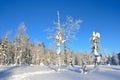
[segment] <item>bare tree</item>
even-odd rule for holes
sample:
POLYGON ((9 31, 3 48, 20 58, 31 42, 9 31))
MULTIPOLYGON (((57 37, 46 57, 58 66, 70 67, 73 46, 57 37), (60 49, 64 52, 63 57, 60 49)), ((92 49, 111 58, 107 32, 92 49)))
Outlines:
MULTIPOLYGON (((66 50, 67 52, 67 48, 69 48, 69 43, 73 41, 71 40, 75 40, 76 38, 76 33, 79 31, 80 27, 80 23, 83 21, 79 20, 75 20, 71 17, 67 17, 67 18, 66 22, 62 24, 62 30, 64 37, 65 42, 64 43, 64 53, 67 59, 66 50)), ((66 62, 66 64, 67 64, 67 63, 66 62)))
MULTIPOLYGON (((58 22, 56 23, 57 27, 53 29, 52 30, 54 31, 51 31, 51 29, 46 30, 48 31, 50 35, 49 38, 52 38, 56 40, 55 43, 56 41, 57 47, 57 53, 60 54, 61 52, 61 48, 62 50, 61 45, 63 45, 62 43, 64 43, 64 47, 65 58, 68 58, 67 57, 66 53, 67 49, 66 51, 67 47, 68 46, 66 46, 68 42, 74 39, 75 39, 76 32, 79 30, 80 26, 81 20, 75 20, 71 17, 67 17, 67 18, 66 22, 62 23, 60 21, 60 16, 58 11, 58 22)), ((63 60, 65 61, 67 59, 63 60)))

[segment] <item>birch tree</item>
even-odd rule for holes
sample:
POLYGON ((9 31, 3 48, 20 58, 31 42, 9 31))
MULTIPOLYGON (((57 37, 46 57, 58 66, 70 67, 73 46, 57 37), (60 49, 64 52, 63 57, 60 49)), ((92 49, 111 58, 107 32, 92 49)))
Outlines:
POLYGON ((46 31, 48 31, 50 35, 49 38, 52 38, 56 40, 56 45, 57 43, 56 47, 57 45, 57 53, 60 53, 61 51, 61 49, 64 49, 60 47, 64 44, 64 48, 65 58, 67 58, 66 52, 67 50, 67 48, 69 48, 67 44, 73 40, 75 39, 76 32, 79 31, 81 20, 77 19, 79 20, 75 20, 71 17, 67 17, 66 21, 62 23, 61 21, 60 23, 60 16, 58 11, 58 21, 59 22, 55 23, 57 27, 53 29, 49 29, 46 31))
MULTIPOLYGON (((82 21, 78 19, 79 20, 75 20, 70 16, 69 18, 68 16, 66 21, 62 26, 62 31, 64 35, 64 40, 66 40, 64 43, 64 54, 66 55, 67 48, 69 48, 69 45, 67 45, 71 42, 73 42, 71 41, 76 39, 76 34, 79 30, 80 29, 80 25, 82 21)), ((67 59, 67 56, 66 57, 67 59)))

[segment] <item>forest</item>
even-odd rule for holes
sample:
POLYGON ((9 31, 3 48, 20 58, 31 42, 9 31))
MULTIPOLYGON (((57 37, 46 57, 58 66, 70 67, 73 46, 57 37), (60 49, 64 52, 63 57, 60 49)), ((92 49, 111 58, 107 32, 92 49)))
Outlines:
MULTIPOLYGON (((40 42, 34 43, 32 44, 30 41, 30 36, 27 35, 25 25, 23 24, 19 26, 17 35, 16 36, 13 42, 11 40, 10 42, 9 36, 7 33, 4 38, 0 39, 0 65, 17 65, 26 64, 31 65, 29 64, 40 65, 57 65, 58 61, 57 58, 58 60, 57 56, 59 56, 56 54, 56 50, 54 48, 46 49, 44 42, 40 42)), ((83 53, 84 52, 79 52, 79 51, 75 53, 73 53, 75 52, 69 49, 66 49, 68 50, 62 52, 60 56, 61 60, 60 62, 64 65, 65 64, 70 65, 68 64, 72 61, 73 64, 78 65, 82 65, 83 61, 85 61, 87 65, 95 64, 94 63, 94 57, 88 52, 87 51, 83 53)), ((111 63, 109 64, 119 65, 120 63, 120 53, 113 53, 113 55, 111 56, 106 52, 102 54, 106 54, 104 55, 106 56, 102 57, 101 64, 107 64, 111 63)))
MULTIPOLYGON (((54 47, 46 48, 46 45, 42 42, 39 41, 35 43, 31 43, 30 40, 30 36, 26 32, 26 27, 24 23, 19 26, 18 29, 17 33, 13 41, 11 41, 9 37, 10 37, 9 33, 6 33, 4 37, 1 39, 0 40, 0 65, 20 65, 25 64, 32 65, 30 64, 37 65, 59 65, 59 63, 63 65, 68 65, 71 63, 75 65, 81 65, 84 63, 87 65, 93 65, 95 62, 95 56, 92 54, 95 53, 92 49, 95 50, 95 47, 93 43, 92 47, 90 47, 92 52, 84 51, 86 52, 81 52, 79 51, 75 52, 69 48, 68 42, 69 43, 73 40, 75 40, 76 36, 75 36, 77 32, 78 32, 80 28, 80 24, 82 23, 82 20, 74 20, 71 16, 67 18, 65 22, 61 24, 60 19, 59 10, 57 13, 58 17, 58 21, 55 23, 56 27, 55 29, 49 29, 45 30, 50 34, 48 37, 54 39, 56 46, 54 47), (61 48, 62 47, 64 48, 61 48)), ((97 52, 101 57, 100 62, 100 64, 106 64, 119 65, 120 63, 120 53, 117 53, 113 52, 111 57, 111 55, 108 52, 104 51, 104 52, 100 54, 98 51, 100 50, 100 45, 99 47, 100 41, 96 39, 95 43, 99 43, 98 44, 96 48, 97 52)), ((94 33, 93 36, 96 34, 93 32, 94 33)), ((100 36, 100 34, 97 35, 100 36)))

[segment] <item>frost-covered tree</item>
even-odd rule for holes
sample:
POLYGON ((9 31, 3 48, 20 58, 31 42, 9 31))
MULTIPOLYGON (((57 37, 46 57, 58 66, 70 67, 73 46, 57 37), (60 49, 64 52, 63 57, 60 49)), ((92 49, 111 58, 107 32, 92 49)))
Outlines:
POLYGON ((25 39, 25 45, 24 43, 25 47, 25 51, 23 56, 24 62, 24 63, 29 64, 31 64, 32 57, 31 54, 31 46, 30 39, 27 35, 25 39))
POLYGON ((2 64, 2 40, 0 38, 0 64, 2 64))
POLYGON ((82 52, 76 52, 75 57, 75 64, 78 65, 82 65, 82 60, 84 57, 82 52))
POLYGON ((104 53, 105 55, 105 61, 107 65, 110 65, 111 63, 111 58, 109 54, 105 51, 104 53))
POLYGON ((9 50, 10 46, 10 43, 8 33, 6 33, 5 37, 3 39, 0 43, 1 47, 0 48, 1 62, 1 64, 3 64, 7 65, 9 61, 10 56, 9 55, 10 51, 9 53, 10 48, 9 50))
POLYGON ((119 58, 118 54, 114 53, 112 57, 112 64, 115 65, 119 65, 119 58))
POLYGON ((30 43, 30 39, 28 35, 26 33, 26 29, 24 24, 21 24, 19 28, 18 29, 18 33, 14 41, 15 55, 14 59, 15 57, 15 64, 30 64, 31 61, 31 57, 30 50, 31 49, 30 45, 31 47, 30 43))
POLYGON ((49 29, 46 31, 48 31, 50 35, 49 38, 54 38, 56 40, 57 48, 57 53, 61 53, 61 52, 63 48, 60 47, 64 44, 64 50, 65 56, 65 60, 64 60, 67 65, 67 61, 66 61, 68 58, 66 52, 67 52, 67 48, 69 48, 68 43, 70 42, 74 39, 75 39, 76 32, 79 30, 80 26, 81 20, 75 20, 71 17, 67 17, 67 20, 65 22, 61 23, 60 20, 60 16, 58 11, 58 22, 56 23, 57 27, 53 29, 49 29))
POLYGON ((87 65, 93 64, 94 62, 93 58, 91 57, 90 53, 86 52, 85 52, 83 60, 85 61, 87 65))
POLYGON ((101 57, 99 53, 100 47, 99 45, 100 41, 100 33, 96 32, 97 33, 93 32, 91 39, 90 37, 90 41, 92 44, 92 52, 95 58, 95 66, 100 64, 101 60, 101 57))
POLYGON ((56 65, 57 65, 57 55, 55 49, 54 51, 54 47, 53 49, 52 47, 47 50, 49 52, 50 56, 48 60, 49 62, 50 60, 49 64, 56 65))
POLYGON ((7 64, 10 65, 14 64, 14 59, 15 55, 14 50, 14 45, 11 43, 10 42, 8 49, 8 53, 9 51, 8 56, 8 60, 7 64))
POLYGON ((71 43, 73 39, 74 41, 76 38, 76 33, 79 31, 80 27, 80 23, 83 21, 79 20, 75 20, 70 16, 69 18, 68 16, 66 22, 62 24, 62 31, 64 36, 64 40, 66 40, 64 43, 64 53, 66 57, 66 60, 68 56, 66 54, 67 48, 69 48, 69 43, 71 43))
POLYGON ((40 59, 41 59, 40 63, 47 64, 47 57, 49 54, 50 53, 45 50, 45 45, 43 41, 39 46, 40 54, 40 59))
POLYGON ((44 43, 36 42, 38 43, 34 43, 31 47, 31 52, 32 60, 32 64, 39 65, 45 64, 46 63, 45 60, 46 62, 45 53, 45 47, 44 43))
POLYGON ((119 63, 120 66, 120 53, 118 53, 119 63))
POLYGON ((91 57, 90 53, 86 52, 82 53, 83 52, 76 52, 75 57, 75 64, 78 65, 82 65, 84 63, 88 65, 90 65, 94 63, 94 61, 93 57, 91 57))
POLYGON ((75 67, 73 66, 75 63, 75 56, 73 51, 71 51, 70 60, 69 62, 72 67, 75 67))

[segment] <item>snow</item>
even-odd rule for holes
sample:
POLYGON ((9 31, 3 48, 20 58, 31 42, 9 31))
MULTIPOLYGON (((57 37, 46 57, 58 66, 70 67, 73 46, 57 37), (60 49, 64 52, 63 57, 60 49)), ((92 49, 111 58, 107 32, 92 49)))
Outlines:
POLYGON ((77 66, 79 65, 73 67, 71 66, 65 66, 65 65, 61 67, 61 71, 57 71, 57 69, 58 67, 51 65, 53 66, 49 66, 41 65, 43 66, 38 65, 34 65, 28 66, 29 65, 16 66, 10 65, 12 66, 0 66, 0 80, 119 80, 120 76, 120 66, 116 66, 100 65, 99 67, 93 68, 95 67, 91 65, 87 65, 88 71, 88 73, 87 74, 83 74, 82 71, 81 66, 77 66))

